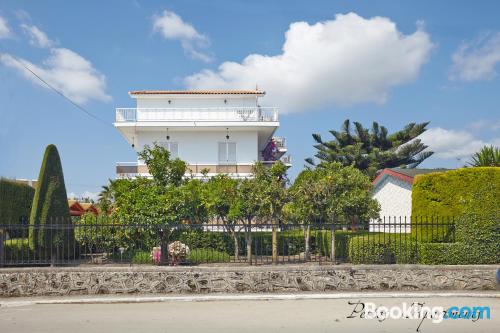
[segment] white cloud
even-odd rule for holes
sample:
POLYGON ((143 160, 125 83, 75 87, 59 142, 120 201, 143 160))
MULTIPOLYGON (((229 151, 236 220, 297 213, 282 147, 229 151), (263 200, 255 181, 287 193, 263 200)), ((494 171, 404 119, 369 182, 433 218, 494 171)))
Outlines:
POLYGON ((68 193, 67 195, 69 199, 87 199, 87 198, 94 201, 95 202, 97 202, 99 198, 99 192, 83 191, 79 196, 77 193, 73 192, 68 193))
POLYGON ((81 195, 81 198, 88 198, 94 201, 95 202, 97 202, 99 198, 99 192, 84 191, 81 195))
POLYGON ((198 32, 191 24, 184 22, 180 16, 173 12, 165 10, 161 16, 153 16, 153 30, 162 34, 163 37, 170 40, 179 40, 185 52, 191 57, 205 62, 209 62, 213 61, 213 56, 200 50, 208 47, 210 43, 208 37, 198 32))
POLYGON ((500 32, 497 33, 485 35, 473 42, 465 42, 460 47, 452 56, 453 65, 451 69, 450 78, 452 80, 469 81, 486 80, 491 79, 496 75, 495 67, 500 61, 500 32))
POLYGON ((11 32, 6 20, 2 17, 0 15, 0 39, 9 37, 11 34, 11 32))
POLYGON ((316 23, 311 25, 306 22, 293 22, 285 35, 285 40, 281 54, 273 56, 257 54, 250 54, 241 63, 223 62, 216 71, 205 70, 185 78, 185 84, 191 89, 225 89, 238 88, 251 89, 257 85, 267 91, 266 102, 280 106, 284 112, 306 111, 318 107, 331 104, 348 105, 367 102, 385 103, 391 88, 410 82, 417 77, 422 66, 426 61, 433 46, 429 36, 423 29, 422 24, 417 24, 417 30, 409 35, 402 34, 390 19, 381 17, 366 19, 354 13, 336 15, 335 19, 316 23))
POLYGON ((419 136, 423 143, 429 146, 429 150, 435 152, 434 156, 440 158, 454 158, 461 159, 459 158, 469 157, 486 145, 495 145, 500 146, 500 137, 499 137, 487 142, 475 137, 467 131, 463 130, 452 130, 436 127, 437 128, 432 128, 426 131, 419 136))
POLYGON ((53 41, 52 41, 48 38, 46 34, 37 27, 33 25, 21 24, 21 28, 29 35, 30 39, 30 44, 44 48, 48 48, 52 46, 53 45, 53 41))
MULTIPOLYGON (((78 103, 85 103, 91 100, 107 101, 112 100, 110 96, 106 94, 106 87, 105 76, 96 70, 90 62, 75 52, 64 48, 52 48, 50 56, 39 66, 23 59, 18 60, 69 98, 78 103)), ((9 54, 0 54, 0 62, 7 66, 18 70, 23 76, 32 81, 45 87, 37 78, 26 70, 14 57, 9 54)))

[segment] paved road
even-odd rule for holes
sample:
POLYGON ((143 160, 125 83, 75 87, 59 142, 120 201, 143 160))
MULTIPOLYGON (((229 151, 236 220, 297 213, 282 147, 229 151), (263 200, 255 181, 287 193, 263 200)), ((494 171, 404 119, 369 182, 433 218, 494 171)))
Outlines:
MULTIPOLYGON (((421 320, 404 319, 400 320, 388 319, 382 322, 357 318, 347 319, 354 307, 348 304, 349 299, 316 299, 312 300, 278 300, 210 301, 200 302, 170 301, 158 303, 108 304, 51 304, 10 307, 0 307, 0 333, 32 332, 68 333, 89 332, 139 332, 143 333, 166 332, 215 332, 219 333, 268 332, 306 333, 321 332, 416 332, 421 320)), ((434 324, 427 318, 420 327, 420 332, 497 332, 500 322, 500 298, 465 298, 461 297, 439 298, 427 298, 356 298, 349 301, 373 302, 380 306, 400 305, 404 302, 421 302, 431 306, 442 306, 446 308, 455 305, 482 305, 491 307, 491 319, 474 322, 470 320, 446 320, 439 324, 434 324)))

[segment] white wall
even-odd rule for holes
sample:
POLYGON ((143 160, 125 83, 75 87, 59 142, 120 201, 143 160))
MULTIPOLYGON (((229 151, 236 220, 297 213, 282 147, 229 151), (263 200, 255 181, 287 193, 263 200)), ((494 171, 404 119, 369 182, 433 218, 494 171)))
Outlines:
MULTIPOLYGON (((404 223, 406 218, 406 222, 410 225, 411 211, 411 195, 412 185, 406 182, 390 176, 386 176, 382 181, 378 183, 374 191, 373 197, 379 202, 381 207, 380 214, 382 224, 385 216, 385 232, 399 232, 399 228, 395 228, 386 224, 392 223, 404 223)), ((377 221, 371 221, 370 231, 384 231, 384 226, 377 226, 377 221)), ((402 232, 410 232, 410 227, 406 228, 401 228, 402 232)))
POLYGON ((253 107, 257 106, 257 99, 255 96, 233 97, 224 96, 210 97, 194 97, 189 97, 137 97, 137 108, 197 108, 220 107, 230 107, 234 106, 241 107, 253 107), (170 99, 171 103, 167 103, 170 99), (223 103, 225 99, 227 103, 223 103))
MULTIPOLYGON (((190 164, 218 164, 218 142, 226 142, 226 129, 215 131, 195 131, 191 130, 185 131, 175 131, 169 130, 170 141, 178 143, 178 157, 190 164)), ((258 139, 256 131, 230 131, 229 132, 230 137, 229 142, 236 142, 236 158, 238 164, 252 164, 258 160, 258 139)), ((154 141, 161 142, 166 142, 166 130, 159 132, 137 132, 137 138, 138 142, 135 148, 137 152, 141 150, 145 144, 152 145, 154 141)))

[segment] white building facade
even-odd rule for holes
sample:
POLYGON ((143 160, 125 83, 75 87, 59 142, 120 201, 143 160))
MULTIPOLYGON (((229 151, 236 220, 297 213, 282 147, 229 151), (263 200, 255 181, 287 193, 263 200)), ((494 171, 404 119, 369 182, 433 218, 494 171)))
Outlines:
MULTIPOLYGON (((251 176, 252 166, 258 161, 270 165, 281 159, 285 164, 290 165, 290 157, 285 155, 287 151, 284 138, 275 137, 274 135, 279 126, 278 108, 274 107, 261 107, 258 99, 266 93, 256 90, 207 90, 205 91, 135 91, 129 92, 130 97, 136 100, 136 108, 117 108, 115 126, 135 151, 139 152, 147 145, 159 144, 169 150, 172 158, 180 158, 188 164, 188 175, 202 178, 202 171, 208 171, 208 176, 225 173, 237 179, 251 176)), ((139 176, 149 176, 147 168, 141 160, 126 162, 118 162, 116 168, 117 178, 126 178, 139 176)))

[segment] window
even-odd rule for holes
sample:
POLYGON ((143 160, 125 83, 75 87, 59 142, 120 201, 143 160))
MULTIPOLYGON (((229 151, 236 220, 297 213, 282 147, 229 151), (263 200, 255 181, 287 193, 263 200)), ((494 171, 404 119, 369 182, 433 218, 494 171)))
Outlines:
POLYGON ((169 151, 170 153, 170 158, 173 159, 178 158, 178 144, 177 142, 173 142, 167 141, 169 142, 161 142, 157 144, 162 147, 163 147, 169 151))
POLYGON ((219 164, 236 164, 236 143, 234 142, 219 142, 218 147, 218 156, 219 164))

